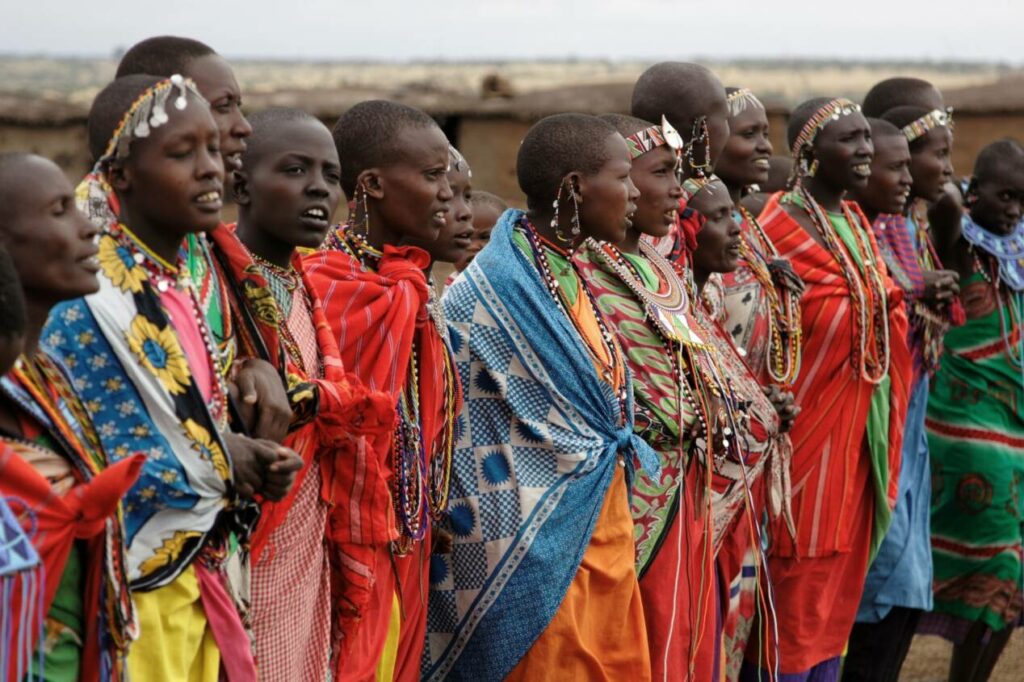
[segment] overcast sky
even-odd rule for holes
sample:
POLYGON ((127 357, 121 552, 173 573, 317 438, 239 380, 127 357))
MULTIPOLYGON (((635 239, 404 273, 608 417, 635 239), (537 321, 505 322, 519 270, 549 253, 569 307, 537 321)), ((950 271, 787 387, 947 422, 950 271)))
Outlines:
POLYGON ((5 1, 0 13, 0 53, 106 56, 147 36, 166 33, 197 37, 229 57, 336 59, 636 58, 831 57, 850 59, 923 59, 969 61, 999 61, 1024 66, 1024 3, 1019 0, 730 0, 397 0, 255 0, 220 2, 213 0, 107 0, 85 4, 79 0, 5 1))

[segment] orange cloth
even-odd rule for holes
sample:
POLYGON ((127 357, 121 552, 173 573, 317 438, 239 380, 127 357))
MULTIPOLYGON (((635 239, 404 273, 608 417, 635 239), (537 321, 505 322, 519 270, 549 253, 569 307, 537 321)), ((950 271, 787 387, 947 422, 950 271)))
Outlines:
POLYGON ((606 680, 638 682, 651 679, 647 637, 640 591, 634 568, 633 524, 626 493, 624 469, 618 466, 594 529, 590 544, 559 608, 548 626, 506 679, 507 682, 536 682, 540 680, 606 680))

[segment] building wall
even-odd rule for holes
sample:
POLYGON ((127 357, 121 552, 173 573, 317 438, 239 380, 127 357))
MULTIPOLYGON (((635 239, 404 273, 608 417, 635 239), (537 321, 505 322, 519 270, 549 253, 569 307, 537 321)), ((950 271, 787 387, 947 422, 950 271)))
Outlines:
POLYGON ((0 152, 30 152, 49 158, 57 163, 75 181, 83 177, 90 167, 90 158, 84 122, 65 125, 42 127, 33 127, 5 124, 0 124, 0 152))

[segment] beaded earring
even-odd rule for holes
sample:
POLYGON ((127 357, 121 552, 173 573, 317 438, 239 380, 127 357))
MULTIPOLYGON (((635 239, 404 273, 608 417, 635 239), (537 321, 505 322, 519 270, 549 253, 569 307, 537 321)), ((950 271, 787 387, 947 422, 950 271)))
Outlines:
POLYGON ((562 230, 559 219, 559 211, 563 189, 566 188, 566 181, 564 178, 559 187, 553 204, 554 214, 550 224, 559 240, 566 243, 571 243, 581 233, 579 213, 579 204, 571 185, 568 189, 568 193, 572 201, 574 212, 570 222, 570 232, 571 236, 566 236, 562 230))
MULTIPOLYGON (((370 224, 369 223, 370 221, 368 209, 368 194, 365 186, 360 186, 359 189, 361 193, 363 218, 361 224, 355 230, 356 233, 364 237, 368 236, 370 224)), ((356 202, 356 208, 358 213, 359 200, 361 198, 357 195, 356 202)))
POLYGON ((819 168, 819 161, 815 158, 811 163, 807 171, 806 175, 809 177, 815 177, 816 174, 819 168))
POLYGON ((711 171, 710 149, 709 140, 710 135, 706 117, 700 117, 694 121, 691 133, 691 139, 687 149, 686 155, 693 175, 699 177, 703 177, 706 173, 711 171), (703 163, 697 164, 694 159, 695 149, 698 144, 703 148, 704 156, 703 163))

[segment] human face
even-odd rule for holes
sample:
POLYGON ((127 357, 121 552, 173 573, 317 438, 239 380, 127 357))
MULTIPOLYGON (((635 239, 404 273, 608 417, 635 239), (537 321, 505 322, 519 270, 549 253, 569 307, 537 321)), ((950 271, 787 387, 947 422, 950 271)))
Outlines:
POLYGON ((814 145, 813 152, 819 166, 816 176, 827 185, 839 190, 851 190, 865 187, 870 177, 872 156, 874 152, 869 124, 860 113, 851 113, 831 122, 818 135, 814 145))
POLYGON ((623 137, 617 133, 613 133, 605 140, 605 164, 593 175, 581 174, 579 178, 580 206, 580 226, 584 235, 615 244, 623 240, 627 230, 632 224, 631 218, 635 212, 639 193, 630 178, 631 162, 627 145, 623 137))
POLYGON ((470 170, 464 162, 458 170, 453 164, 447 176, 453 195, 449 211, 446 215, 445 224, 435 241, 423 245, 435 262, 458 263, 465 259, 468 250, 472 244, 473 230, 473 211, 470 200, 472 192, 470 170))
POLYGON ((770 164, 773 148, 769 140, 769 124, 765 110, 759 106, 748 105, 747 109, 736 116, 729 119, 729 135, 723 151, 715 165, 715 171, 730 187, 744 187, 754 184, 765 185, 769 179, 770 164))
POLYGON ((252 129, 241 111, 242 100, 240 88, 229 64, 220 55, 212 54, 189 61, 185 75, 192 78, 201 94, 208 100, 213 119, 219 131, 221 152, 225 170, 226 178, 230 179, 232 172, 241 169, 241 154, 245 151, 247 138, 251 135, 252 129))
POLYGON ((461 261, 456 262, 456 266, 459 271, 464 270, 478 253, 486 246, 489 241, 494 227, 500 218, 502 212, 498 207, 488 203, 477 203, 472 206, 473 218, 473 232, 470 245, 467 249, 461 261))
POLYGON ((741 230, 733 215, 734 205, 723 183, 715 182, 701 191, 688 204, 705 218, 705 224, 697 235, 697 247, 693 255, 695 273, 699 275, 720 272, 730 272, 736 269, 740 255, 740 240, 741 230))
POLYGON ((943 195, 945 185, 952 179, 953 169, 951 161, 952 133, 947 126, 939 126, 930 130, 912 145, 910 171, 913 178, 912 192, 915 197, 919 197, 931 202, 936 201, 943 195))
POLYGON ((315 248, 323 242, 341 198, 340 165, 331 134, 319 121, 306 119, 282 123, 275 128, 265 141, 261 141, 259 157, 252 168, 244 168, 235 189, 245 225, 290 248, 298 247, 315 248))
POLYGON ((662 237, 668 234, 677 217, 679 202, 682 195, 682 190, 676 176, 676 155, 668 146, 660 146, 634 159, 630 176, 639 193, 639 197, 636 201, 636 210, 633 220, 633 228, 640 233, 656 237, 662 237))
POLYGON ((219 132, 205 103, 191 96, 185 109, 170 108, 168 122, 152 131, 148 137, 134 140, 128 158, 120 169, 112 172, 112 183, 122 199, 129 226, 152 247, 164 246, 158 253, 166 254, 170 243, 179 243, 188 233, 209 231, 220 223, 224 169, 219 149, 219 132))
POLYGON ((901 135, 889 135, 872 140, 875 151, 871 166, 871 173, 868 184, 856 196, 858 202, 878 213, 898 214, 903 212, 912 187, 912 177, 910 172, 911 154, 905 137, 901 135))
POLYGON ((367 192, 374 215, 370 230, 379 220, 383 243, 402 244, 407 237, 426 243, 436 240, 450 212, 453 195, 447 176, 449 161, 449 143, 439 128, 432 126, 405 127, 398 135, 397 144, 403 152, 398 160, 386 166, 365 171, 360 177, 366 178, 367 192))
POLYGON ((974 180, 971 193, 977 198, 971 202, 970 213, 971 217, 977 224, 998 235, 1010 235, 1021 220, 1024 203, 1024 163, 1005 163, 996 165, 998 170, 993 176, 974 180))
POLYGON ((76 207, 73 187, 60 169, 49 160, 33 155, 20 163, 19 173, 11 175, 4 193, 9 199, 0 221, 0 235, 18 271, 26 302, 41 302, 49 305, 95 293, 99 287, 96 275, 99 269, 95 240, 98 230, 76 207))

